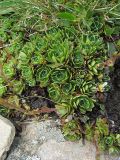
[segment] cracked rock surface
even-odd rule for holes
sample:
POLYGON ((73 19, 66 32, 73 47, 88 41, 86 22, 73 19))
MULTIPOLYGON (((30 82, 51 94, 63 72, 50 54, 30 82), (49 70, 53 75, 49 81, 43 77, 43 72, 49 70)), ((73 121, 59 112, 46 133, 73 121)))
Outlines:
MULTIPOLYGON (((81 141, 79 142, 73 142, 65 141, 65 140, 61 132, 59 125, 60 125, 59 120, 45 120, 47 121, 33 122, 27 122, 22 124, 22 130, 23 130, 20 136, 16 137, 13 145, 9 154, 7 158, 7 160, 96 160, 96 149, 94 145, 89 142, 86 142, 84 146, 81 141)), ((100 160, 118 160, 118 157, 112 157, 108 155, 102 155, 100 160)))

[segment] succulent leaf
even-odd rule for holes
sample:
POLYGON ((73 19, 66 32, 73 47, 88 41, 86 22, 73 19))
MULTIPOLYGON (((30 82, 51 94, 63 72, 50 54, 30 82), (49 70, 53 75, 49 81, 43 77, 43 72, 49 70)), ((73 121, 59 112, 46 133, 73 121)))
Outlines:
POLYGON ((14 80, 10 82, 9 87, 13 90, 11 91, 15 94, 21 94, 24 88, 24 83, 22 81, 14 80))
POLYGON ((44 59, 43 54, 42 56, 39 52, 35 52, 31 60, 31 63, 34 65, 39 65, 44 63, 44 59))
POLYGON ((84 57, 80 52, 78 49, 74 54, 72 58, 73 63, 74 67, 79 68, 83 65, 84 65, 84 57))
POLYGON ((3 68, 3 73, 6 78, 12 78, 16 73, 15 68, 14 70, 14 66, 9 63, 4 63, 3 68))
POLYGON ((46 59, 47 59, 48 62, 54 63, 57 64, 55 63, 62 64, 67 60, 67 59, 70 54, 71 50, 70 52, 70 45, 68 41, 69 40, 65 40, 62 42, 57 42, 57 41, 53 44, 52 45, 50 49, 48 50, 46 59))
POLYGON ((7 90, 6 86, 5 86, 2 84, 0 84, 0 97, 2 97, 5 93, 7 90))
POLYGON ((63 130, 62 131, 66 139, 73 141, 79 140, 81 137, 81 132, 80 134, 79 129, 78 125, 79 125, 77 121, 73 120, 72 120, 69 122, 65 123, 64 127, 63 125, 63 130))
POLYGON ((62 98, 60 89, 58 85, 56 84, 51 84, 48 89, 49 96, 53 101, 57 103, 58 102, 60 102, 62 98))
POLYGON ((36 79, 39 83, 40 81, 40 85, 43 87, 46 87, 48 83, 51 72, 51 68, 50 68, 47 66, 42 66, 42 67, 37 69, 36 75, 36 79))
POLYGON ((51 79, 53 83, 63 84, 64 83, 70 78, 69 75, 69 71, 68 73, 67 69, 58 69, 54 70, 51 74, 51 79))
POLYGON ((94 107, 94 103, 92 99, 85 95, 80 95, 82 96, 77 96, 72 99, 72 101, 73 107, 78 108, 79 108, 80 112, 83 114, 84 114, 88 111, 92 111, 93 107, 94 107))
POLYGON ((72 94, 74 92, 75 88, 74 84, 72 83, 66 83, 62 85, 62 92, 66 95, 72 94))

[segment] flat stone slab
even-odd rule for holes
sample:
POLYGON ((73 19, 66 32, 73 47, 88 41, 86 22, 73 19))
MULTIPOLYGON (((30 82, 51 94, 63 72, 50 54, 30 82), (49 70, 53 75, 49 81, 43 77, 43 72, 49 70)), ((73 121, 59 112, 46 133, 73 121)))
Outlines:
POLYGON ((69 142, 61 142, 59 143, 54 140, 51 140, 45 143, 40 147, 39 146, 38 154, 37 152, 38 157, 41 157, 41 160, 96 160, 95 155, 96 157, 96 151, 95 147, 91 144, 87 142, 86 145, 83 145, 80 141, 79 143, 69 142))
POLYGON ((6 156, 6 154, 10 147, 13 141, 15 134, 15 128, 11 122, 5 118, 0 115, 0 160, 4 160, 6 156))
MULTIPOLYGON (((23 130, 20 137, 16 137, 15 141, 13 145, 10 153, 8 156, 7 160, 96 160, 96 150, 95 146, 91 143, 86 141, 84 146, 81 141, 77 142, 73 142, 65 141, 65 140, 61 132, 59 125, 59 120, 45 120, 47 121, 35 122, 27 122, 22 124, 22 126, 23 130)), ((118 160, 118 157, 112 157, 108 155, 104 156, 105 155, 101 155, 101 160, 118 160)))

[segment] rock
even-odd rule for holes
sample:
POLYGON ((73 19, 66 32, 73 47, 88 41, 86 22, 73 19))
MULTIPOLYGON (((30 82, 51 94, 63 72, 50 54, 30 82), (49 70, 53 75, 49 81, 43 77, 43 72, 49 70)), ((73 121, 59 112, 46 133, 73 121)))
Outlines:
POLYGON ((15 128, 11 122, 5 118, 0 115, 0 160, 4 160, 6 156, 7 150, 8 152, 13 141, 15 134, 15 128))
MULTIPOLYGON (((86 141, 84 146, 81 141, 77 142, 73 142, 65 141, 65 140, 62 134, 59 126, 60 126, 59 120, 45 120, 47 121, 35 122, 25 122, 21 125, 23 130, 20 136, 21 137, 16 137, 10 153, 9 154, 7 158, 7 160, 96 160, 96 149, 94 145, 89 142, 86 141)), ((108 155, 104 156, 105 155, 101 155, 101 160, 118 160, 118 158, 114 158, 108 155)))
POLYGON ((85 145, 83 145, 81 141, 77 143, 73 142, 61 142, 59 143, 54 140, 51 140, 45 143, 41 146, 39 148, 37 153, 38 157, 41 157, 41 160, 96 160, 96 150, 94 146, 95 145, 93 145, 88 142, 87 141, 85 145))

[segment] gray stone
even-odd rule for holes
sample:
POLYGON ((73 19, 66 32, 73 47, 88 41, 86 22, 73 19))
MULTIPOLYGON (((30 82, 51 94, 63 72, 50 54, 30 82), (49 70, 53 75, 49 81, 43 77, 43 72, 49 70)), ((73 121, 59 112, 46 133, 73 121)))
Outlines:
POLYGON ((0 115, 0 160, 4 160, 6 156, 7 150, 8 152, 13 141, 15 134, 15 128, 11 122, 5 118, 0 115))
MULTIPOLYGON (((14 144, 9 155, 8 156, 7 160, 96 160, 96 149, 94 145, 89 142, 86 141, 84 146, 81 141, 77 142, 71 142, 65 141, 65 140, 62 134, 59 126, 60 126, 59 120, 55 121, 56 120, 45 120, 47 121, 35 122, 26 122, 22 124, 22 128, 23 130, 20 137, 16 137, 15 140, 14 144)), ((100 160, 118 160, 118 158, 112 157, 108 155, 102 155, 100 160)))
POLYGON ((73 142, 61 142, 59 143, 54 140, 51 140, 47 142, 42 145, 38 150, 38 151, 37 155, 42 158, 40 159, 43 160, 95 160, 96 158, 95 159, 96 154, 96 150, 94 146, 91 144, 87 142, 86 141, 86 145, 84 145, 80 142, 77 143, 73 142))

